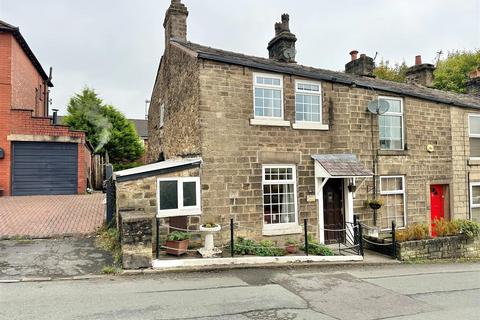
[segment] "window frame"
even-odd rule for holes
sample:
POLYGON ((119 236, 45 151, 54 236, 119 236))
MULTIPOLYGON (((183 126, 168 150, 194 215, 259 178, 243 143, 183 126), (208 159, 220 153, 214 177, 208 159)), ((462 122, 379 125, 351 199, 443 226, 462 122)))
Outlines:
POLYGON ((470 206, 469 211, 469 220, 472 221, 473 221, 473 214, 472 209, 476 208, 480 208, 480 204, 474 204, 473 201, 473 187, 480 187, 480 182, 470 182, 469 192, 469 202, 470 206))
MULTIPOLYGON (((407 221, 406 194, 406 189, 405 180, 406 180, 404 175, 381 175, 383 176, 379 176, 379 183, 380 195, 383 196, 402 194, 403 196, 403 205, 404 209, 403 214, 404 226, 402 227, 398 227, 398 229, 403 229, 407 227, 407 221), (383 179, 388 178, 401 178, 402 180, 402 190, 397 190, 383 191, 382 188, 382 177, 383 179)), ((381 230, 391 230, 391 227, 387 228, 381 228, 381 230)))
POLYGON ((263 164, 262 167, 262 215, 263 231, 282 230, 293 230, 289 233, 297 233, 297 229, 299 226, 297 195, 298 184, 297 181, 296 165, 288 164, 263 164), (287 183, 293 183, 294 203, 294 208, 295 222, 281 223, 276 223, 266 224, 264 218, 265 214, 264 209, 265 204, 264 197, 264 185, 281 184, 285 184, 287 183), (292 178, 287 180, 265 180, 265 168, 292 168, 292 178))
MULTIPOLYGON (((473 118, 480 118, 480 114, 475 113, 472 113, 468 114, 468 138, 476 138, 480 139, 480 134, 472 134, 471 132, 471 128, 470 119, 473 118)), ((471 154, 470 141, 469 143, 469 159, 474 160, 480 160, 480 157, 472 157, 471 154)))
POLYGON ((276 121, 283 121, 285 116, 284 105, 284 96, 283 79, 283 75, 274 74, 266 73, 261 73, 253 72, 253 89, 252 93, 253 99, 253 119, 259 120, 276 121), (272 117, 264 116, 257 116, 255 110, 255 88, 270 89, 279 89, 280 91, 281 113, 281 117, 270 116, 272 117), (257 84, 257 77, 262 77, 276 79, 280 80, 280 85, 257 84))
POLYGON ((405 150, 405 111, 404 106, 403 99, 404 98, 400 97, 378 96, 378 99, 391 100, 395 100, 400 101, 400 105, 401 111, 400 113, 396 112, 392 112, 388 111, 383 114, 379 116, 378 120, 379 140, 378 139, 379 145, 379 149, 383 151, 401 151, 405 150), (381 138, 380 133, 380 116, 400 116, 401 118, 401 148, 396 149, 394 148, 382 148, 380 142, 381 138))
POLYGON ((168 217, 180 216, 199 215, 201 214, 201 202, 200 181, 200 177, 166 177, 164 178, 157 178, 156 187, 157 185, 157 217, 161 218, 168 217), (177 181, 177 197, 178 209, 168 209, 160 210, 160 181, 177 181), (183 182, 196 182, 196 206, 183 206, 183 182))
POLYGON ((313 81, 296 79, 295 82, 295 123, 298 124, 316 124, 314 125, 322 124, 323 120, 323 110, 322 89, 321 84, 322 83, 313 81), (300 121, 296 119, 297 113, 296 103, 297 94, 300 94, 314 96, 318 96, 319 98, 319 121, 303 121, 305 120, 300 121), (317 85, 319 86, 319 92, 305 91, 298 89, 298 84, 317 85))

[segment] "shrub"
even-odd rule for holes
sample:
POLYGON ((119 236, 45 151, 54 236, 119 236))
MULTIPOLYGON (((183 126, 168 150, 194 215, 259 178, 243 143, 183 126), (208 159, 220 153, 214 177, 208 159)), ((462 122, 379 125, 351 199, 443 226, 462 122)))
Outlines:
MULTIPOLYGON (((311 235, 308 235, 308 254, 318 255, 323 256, 333 256, 334 254, 332 250, 326 246, 318 243, 311 235)), ((307 249, 304 244, 301 249, 307 253, 307 249)))
POLYGON ((456 235, 459 233, 459 229, 458 222, 456 221, 447 221, 442 218, 440 219, 435 219, 433 223, 433 231, 437 236, 442 237, 454 235, 456 235))
POLYGON ((399 242, 415 240, 421 240, 429 238, 429 229, 428 225, 424 224, 412 224, 404 229, 396 230, 395 235, 395 239, 399 242))
POLYGON ((167 240, 170 241, 181 241, 190 239, 190 234, 185 232, 176 231, 170 232, 167 237, 167 240))
POLYGON ((234 253, 240 255, 245 255, 270 256, 282 256, 286 254, 285 250, 281 248, 276 247, 272 241, 267 240, 263 240, 259 243, 249 239, 241 238, 243 237, 238 237, 236 242, 234 244, 234 253))
POLYGON ((480 234, 480 224, 476 222, 468 220, 459 220, 457 221, 460 232, 465 235, 468 239, 472 239, 478 237, 480 234))
POLYGON ((97 232, 96 245, 104 250, 108 251, 112 254, 113 260, 116 265, 120 264, 122 255, 121 246, 119 239, 119 234, 117 228, 104 226, 97 232))

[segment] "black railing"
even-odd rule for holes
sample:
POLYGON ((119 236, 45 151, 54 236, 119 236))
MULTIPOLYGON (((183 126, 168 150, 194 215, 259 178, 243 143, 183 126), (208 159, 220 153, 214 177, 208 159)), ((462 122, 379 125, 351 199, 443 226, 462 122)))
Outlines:
MULTIPOLYGON (((396 260, 396 248, 397 244, 396 237, 396 225, 395 221, 391 221, 391 230, 385 232, 383 237, 376 237, 364 235, 362 234, 360 238, 362 239, 362 243, 364 243, 364 247, 368 249, 391 257, 396 260)), ((359 224, 360 230, 365 229, 371 229, 373 228, 368 226, 359 224)))

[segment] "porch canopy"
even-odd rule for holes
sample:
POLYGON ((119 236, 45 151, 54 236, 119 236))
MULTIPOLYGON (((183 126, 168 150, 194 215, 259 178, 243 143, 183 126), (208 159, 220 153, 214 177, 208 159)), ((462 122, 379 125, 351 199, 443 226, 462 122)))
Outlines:
POLYGON ((365 178, 373 176, 373 172, 365 167, 357 158, 355 154, 319 154, 310 156, 315 160, 315 185, 317 200, 320 195, 322 188, 330 178, 351 178, 355 180, 355 178, 365 178))

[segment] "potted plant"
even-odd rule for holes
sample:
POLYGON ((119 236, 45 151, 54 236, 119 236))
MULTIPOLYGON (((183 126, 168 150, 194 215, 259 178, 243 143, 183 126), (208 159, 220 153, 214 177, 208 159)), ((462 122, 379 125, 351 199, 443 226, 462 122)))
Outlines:
POLYGON ((199 249, 198 252, 203 256, 201 257, 210 258, 220 254, 221 250, 215 247, 214 244, 213 234, 220 231, 221 230, 221 226, 217 224, 213 223, 204 223, 206 224, 202 224, 199 228, 199 231, 204 232, 205 232, 205 240, 204 247, 199 249))
POLYGON ((168 233, 167 240, 165 245, 167 248, 167 254, 171 254, 174 255, 179 256, 187 252, 190 237, 189 233, 177 231, 174 231, 169 234, 168 233))
POLYGON ((293 239, 289 238, 285 243, 286 247, 286 251, 291 254, 294 254, 298 252, 298 241, 297 241, 293 239))
POLYGON ((372 199, 368 201, 368 204, 372 209, 376 210, 380 209, 383 205, 383 200, 379 199, 372 199))

